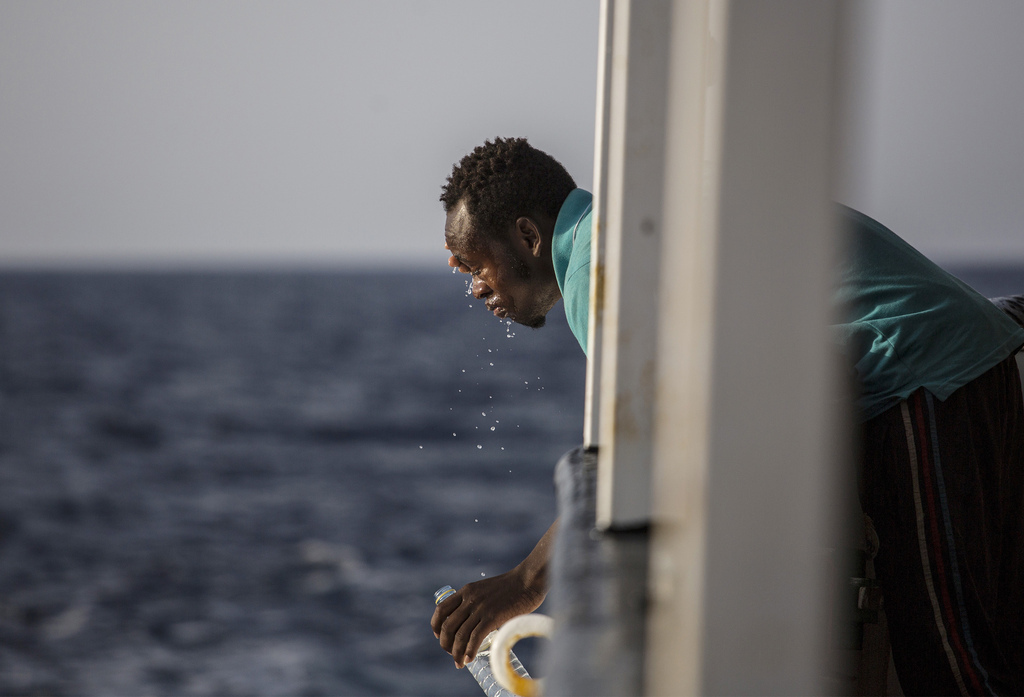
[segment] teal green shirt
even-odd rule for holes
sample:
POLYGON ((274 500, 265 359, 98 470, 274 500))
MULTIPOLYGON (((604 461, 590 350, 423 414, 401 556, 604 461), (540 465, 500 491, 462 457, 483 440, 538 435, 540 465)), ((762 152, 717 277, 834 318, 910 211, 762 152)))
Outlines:
POLYGON ((838 342, 854 367, 860 388, 859 406, 863 420, 871 419, 923 386, 941 401, 1024 346, 1024 331, 983 296, 937 266, 881 224, 857 211, 840 206, 841 220, 848 233, 849 251, 838 271, 836 298, 846 321, 833 327, 838 342))
MULTIPOLYGON (((856 372, 860 393, 858 404, 862 420, 871 419, 923 386, 941 400, 1006 358, 1024 345, 1024 331, 986 298, 947 273, 878 222, 851 209, 839 205, 840 217, 847 231, 850 249, 838 270, 835 297, 845 321, 833 326, 834 336, 856 372)), ((571 330, 586 354, 589 311, 589 276, 592 202, 590 194, 578 188, 567 197, 556 220, 552 243, 553 264, 571 330)))
POLYGON ((588 330, 592 203, 592 195, 581 189, 573 190, 563 203, 555 223, 552 242, 552 257, 557 282, 562 295, 564 307, 569 326, 584 352, 587 353, 588 330))

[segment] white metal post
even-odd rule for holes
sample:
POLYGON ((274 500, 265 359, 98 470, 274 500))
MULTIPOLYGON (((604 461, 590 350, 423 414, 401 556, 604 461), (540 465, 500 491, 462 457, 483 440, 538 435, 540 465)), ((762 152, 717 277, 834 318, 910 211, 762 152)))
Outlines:
POLYGON ((664 163, 665 111, 668 71, 670 0, 616 0, 613 15, 609 117, 606 221, 600 232, 604 238, 604 259, 593 265, 595 291, 602 294, 601 387, 597 498, 597 526, 603 528, 627 528, 648 523, 650 513, 650 466, 655 369, 653 349, 657 334, 658 262, 662 237, 662 198, 664 163))
POLYGON ((664 269, 660 286, 662 323, 660 327, 653 466, 653 522, 649 553, 649 585, 647 694, 701 695, 705 578, 704 571, 707 514, 708 440, 712 383, 710 372, 715 305, 713 289, 716 263, 715 202, 717 195, 721 101, 721 68, 725 29, 725 4, 711 0, 686 0, 673 4, 668 102, 669 124, 666 140, 664 269))
POLYGON ((662 269, 655 461, 656 503, 651 554, 647 694, 812 694, 820 692, 825 643, 823 550, 829 528, 830 472, 837 470, 844 454, 834 409, 839 381, 830 369, 831 271, 838 249, 830 201, 837 4, 826 0, 734 0, 730 3, 677 0, 675 7, 666 186, 666 240, 662 269))
POLYGON ((588 323, 588 359, 586 373, 586 386, 584 424, 584 446, 588 448, 597 445, 600 411, 600 370, 602 351, 602 333, 604 309, 603 274, 605 255, 604 235, 607 207, 608 149, 610 102, 610 86, 612 73, 613 19, 615 0, 601 0, 599 27, 597 91, 595 134, 592 221, 589 318, 588 323))

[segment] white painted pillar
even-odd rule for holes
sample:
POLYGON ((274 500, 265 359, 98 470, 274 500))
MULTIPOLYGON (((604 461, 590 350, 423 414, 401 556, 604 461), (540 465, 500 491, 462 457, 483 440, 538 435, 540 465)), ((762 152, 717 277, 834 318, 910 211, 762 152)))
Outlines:
POLYGON ((627 528, 647 524, 650 514, 650 467, 655 376, 654 349, 657 335, 658 265, 662 235, 662 199, 664 164, 665 110, 668 74, 670 0, 615 0, 612 16, 612 46, 608 120, 607 179, 598 186, 608 211, 598 233, 603 238, 603 256, 591 264, 596 311, 601 317, 599 435, 597 502, 597 526, 603 528, 627 528))
POLYGON ((584 424, 584 447, 596 446, 598 441, 600 408, 600 370, 602 351, 603 303, 604 265, 605 255, 604 246, 607 209, 608 146, 610 127, 610 88, 612 72, 613 16, 616 0, 601 0, 599 26, 598 61, 594 161, 591 247, 590 294, 588 329, 588 360, 587 364, 584 424))
POLYGON ((832 525, 828 511, 833 490, 828 476, 839 468, 845 450, 834 411, 839 381, 831 371, 831 271, 838 249, 831 206, 837 3, 829 0, 678 0, 674 3, 664 235, 661 272, 654 463, 654 505, 646 694, 819 694, 825 647, 823 551, 832 525))
POLYGON ((715 303, 716 223, 714 202, 717 197, 721 101, 721 75, 725 5, 708 0, 674 3, 672 19, 671 84, 667 101, 672 124, 667 135, 666 189, 672 192, 665 200, 666 238, 663 251, 668 269, 661 282, 661 309, 665 319, 659 336, 658 389, 656 408, 657 437, 653 459, 653 519, 649 552, 649 595, 646 695, 694 695, 702 693, 702 675, 705 578, 704 569, 707 529, 708 438, 712 384, 711 373, 715 303))

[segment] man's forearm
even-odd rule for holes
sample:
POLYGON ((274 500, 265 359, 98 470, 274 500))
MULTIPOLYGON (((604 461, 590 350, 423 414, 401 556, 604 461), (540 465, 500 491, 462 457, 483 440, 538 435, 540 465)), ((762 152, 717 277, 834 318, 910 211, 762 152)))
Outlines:
POLYGON ((549 574, 551 553, 558 524, 557 518, 538 542, 530 553, 515 569, 516 573, 520 575, 524 586, 542 594, 546 594, 550 583, 549 574))

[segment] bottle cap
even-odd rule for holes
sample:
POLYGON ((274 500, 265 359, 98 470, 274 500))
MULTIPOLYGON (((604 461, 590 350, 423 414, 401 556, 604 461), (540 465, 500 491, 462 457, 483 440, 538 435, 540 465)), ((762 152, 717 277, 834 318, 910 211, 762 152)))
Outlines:
POLYGON ((450 596, 456 592, 451 586, 446 585, 434 592, 435 605, 438 605, 450 596))

